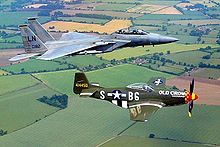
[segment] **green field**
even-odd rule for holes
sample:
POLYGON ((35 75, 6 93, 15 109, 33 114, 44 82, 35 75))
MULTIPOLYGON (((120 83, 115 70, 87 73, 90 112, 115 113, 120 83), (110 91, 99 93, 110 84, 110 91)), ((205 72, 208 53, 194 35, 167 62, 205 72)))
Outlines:
POLYGON ((203 56, 208 55, 208 53, 200 51, 192 51, 188 52, 183 52, 167 55, 163 56, 164 58, 173 60, 174 61, 178 63, 180 62, 184 63, 197 65, 201 62, 207 61, 205 60, 207 59, 202 59, 203 56))
POLYGON ((23 62, 18 64, 15 64, 3 67, 1 68, 9 72, 17 73, 21 73, 22 71, 29 72, 33 73, 34 72, 53 71, 63 69, 65 69, 69 67, 65 64, 61 64, 56 62, 50 61, 40 60, 32 59, 31 59, 27 62, 23 62))
POLYGON ((157 14, 146 14, 142 16, 137 18, 139 20, 174 20, 189 19, 206 19, 209 17, 202 15, 202 14, 198 12, 193 12, 195 13, 186 14, 182 15, 178 14, 169 15, 157 14))
POLYGON ((179 75, 185 72, 183 68, 182 66, 182 68, 174 66, 175 65, 164 65, 166 66, 161 66, 158 68, 156 69, 158 70, 172 73, 179 75))
POLYGON ((134 25, 145 25, 143 26, 148 25, 160 25, 166 22, 167 21, 159 20, 141 20, 137 19, 139 20, 133 20, 134 25))
MULTIPOLYGON (((58 112, 48 117, 41 121, 23 129, 7 135, 0 137, 0 146, 15 146, 19 147, 32 146, 68 146, 96 146, 109 139, 114 137, 133 123, 129 119, 128 111, 115 106, 107 102, 92 99, 82 98, 72 94, 72 83, 75 70, 71 70, 67 71, 62 71, 51 73, 43 73, 35 74, 37 77, 53 88, 74 97, 69 99, 68 108, 58 112)), ((144 143, 154 144, 158 146, 167 146, 176 145, 175 141, 171 141, 164 139, 146 139, 145 142, 143 137, 148 137, 150 133, 154 133, 156 138, 165 138, 189 141, 194 141, 206 143, 214 143, 219 144, 219 128, 218 123, 220 118, 215 116, 220 112, 219 106, 207 106, 195 105, 192 118, 188 118, 187 113, 188 105, 179 107, 165 108, 160 110, 146 123, 137 123, 123 133, 121 135, 142 137, 144 143)), ((101 86, 124 86, 130 83, 143 81, 146 81, 153 76, 162 76, 171 77, 170 75, 157 72, 141 67, 133 65, 121 65, 100 70, 86 73, 90 81, 99 82, 101 86)), ((129 139, 130 145, 141 138, 132 138, 129 139)), ((179 146, 189 146, 189 144, 180 142, 179 146)), ((113 142, 107 143, 106 146, 114 145, 114 138, 113 142)), ((122 139, 119 145, 125 143, 122 139)), ((141 142, 136 146, 142 145, 141 142)))
MULTIPOLYGON (((16 146, 29 146, 31 143, 31 146, 39 146, 39 144, 43 146, 71 146, 75 145, 84 146, 94 146, 114 136, 131 124, 127 110, 116 107, 110 103, 96 100, 82 98, 78 98, 78 96, 72 94, 72 86, 73 76, 76 71, 74 69, 69 71, 65 71, 50 73, 46 73, 34 74, 39 78, 47 84, 53 88, 74 97, 69 99, 68 108, 58 112, 41 121, 21 130, 7 135, 0 138, 0 146, 8 145, 12 146, 16 144, 16 146), (28 142, 21 141, 23 140, 28 140, 28 142), (39 143, 38 139, 42 140, 39 143)), ((113 67, 101 70, 90 72, 87 73, 89 80, 99 82, 103 86, 124 86, 133 82, 147 81, 152 75, 156 76, 163 75, 168 77, 172 77, 170 75, 157 72, 141 67, 136 66, 132 65, 121 65, 119 66, 113 67), (140 75, 139 77, 135 76, 138 74, 140 75)), ((45 92, 39 92, 40 95, 45 92)))
POLYGON ((78 22, 83 23, 87 23, 91 24, 89 23, 100 24, 104 24, 110 20, 104 19, 99 19, 93 18, 79 17, 59 17, 58 20, 67 21, 78 22))
POLYGON ((135 26, 135 28, 147 31, 152 31, 150 32, 156 31, 160 28, 159 27, 149 26, 135 26))
POLYGON ((117 137, 116 137, 107 142, 103 144, 101 144, 101 147, 106 147, 119 146, 134 147, 132 146, 141 147, 147 146, 164 147, 168 147, 173 146, 184 147, 188 146, 193 147, 200 147, 204 145, 198 144, 192 144, 184 142, 176 141, 172 141, 156 139, 152 139, 144 137, 138 137, 132 136, 122 135, 117 137))
MULTIPOLYGON (((143 3, 152 4, 158 5, 158 4, 162 5, 166 5, 169 6, 177 4, 180 0, 154 0, 156 1, 150 0, 144 0, 140 1, 134 0, 101 0, 98 2, 110 3, 116 3, 121 4, 123 3, 128 4, 126 3, 133 4, 137 3, 139 4, 143 3)), ((87 2, 97 2, 96 0, 84 0, 87 2)))
MULTIPOLYGON (((132 83, 139 82, 147 82, 152 76, 156 76, 158 75, 170 78, 172 75, 167 74, 151 70, 143 67, 139 67, 134 65, 118 65, 120 66, 111 67, 95 71, 88 72, 87 76, 88 76, 89 80, 93 82, 98 82, 102 86, 108 86, 106 87, 115 86, 125 86, 132 83), (139 75, 141 76, 136 76, 139 75)), ((65 93, 69 95, 72 95, 72 91, 73 77, 76 70, 66 70, 68 71, 64 71, 49 73, 43 73, 35 74, 38 78, 42 80, 47 84, 57 90, 63 93, 65 93)))
POLYGON ((107 3, 103 5, 99 5, 95 7, 95 10, 112 11, 126 11, 126 10, 131 8, 135 6, 134 4, 113 4, 107 3))
POLYGON ((195 105, 193 111, 193 117, 191 118, 187 117, 188 105, 183 105, 185 106, 180 106, 168 108, 163 108, 158 111, 147 123, 137 123, 122 134, 123 135, 128 135, 146 137, 150 134, 154 134, 156 139, 162 138, 164 141, 167 138, 171 139, 175 139, 178 141, 187 141, 203 143, 207 143, 220 145, 219 135, 220 128, 218 122, 220 121, 220 117, 216 117, 216 114, 220 113, 220 107, 218 106, 195 105))
MULTIPOLYGON (((11 25, 16 27, 20 24, 22 24, 26 22, 27 22, 27 18, 29 17, 33 17, 37 16, 38 11, 37 13, 36 11, 34 12, 1 12, 0 15, 0 20, 4 20, 5 21, 0 21, 0 25, 3 26, 3 25, 10 26, 8 25, 12 26, 11 25)), ((42 23, 47 21, 51 18, 49 17, 40 17, 39 20, 42 23)))
POLYGON ((72 57, 65 57, 57 59, 54 60, 57 61, 63 62, 67 64, 72 64, 78 67, 83 67, 91 65, 94 66, 100 65, 104 63, 104 64, 108 64, 109 62, 109 61, 102 59, 104 60, 102 60, 94 55, 76 55, 72 57))
POLYGON ((14 0, 0 0, 0 5, 10 5, 12 1, 13 3, 14 1, 14 0))
POLYGON ((0 40, 0 42, 6 42, 4 41, 10 42, 14 42, 22 44, 22 40, 20 34, 19 36, 15 36, 3 39, 2 37, 0 40))
POLYGON ((13 49, 19 47, 21 47, 23 45, 19 43, 0 43, 0 49, 13 49))
POLYGON ((0 75, 8 75, 9 74, 9 75, 11 74, 7 72, 3 70, 0 70, 0 75))
POLYGON ((20 129, 29 125, 36 122, 36 120, 39 120, 59 110, 59 108, 58 108, 44 104, 38 101, 37 99, 42 97, 43 96, 51 96, 58 93, 54 92, 54 91, 49 89, 43 85, 35 85, 35 86, 28 88, 16 91, 17 92, 11 92, 7 94, 0 96, 0 115, 5 117, 1 117, 0 122, 1 120, 0 128, 9 132, 7 133, 20 129))
POLYGON ((15 90, 21 89, 32 86, 32 85, 36 85, 38 82, 39 84, 39 82, 35 80, 29 75, 17 75, 13 76, 1 76, 0 79, 1 83, 0 81, 0 90, 1 88, 0 95, 1 95, 12 92, 13 91, 17 91, 15 90))
POLYGON ((213 65, 219 65, 220 63, 220 59, 217 58, 203 59, 204 56, 209 55, 209 53, 200 51, 198 50, 194 51, 190 51, 182 52, 166 55, 163 56, 164 58, 169 59, 178 63, 180 62, 188 64, 192 64, 196 66, 198 66, 200 62, 213 65))
POLYGON ((64 57, 56 59, 53 61, 47 61, 43 60, 31 59, 30 60, 26 62, 22 62, 18 64, 14 64, 3 67, 0 67, 6 71, 13 73, 24 73, 26 72, 31 73, 42 72, 55 71, 65 69, 69 69, 69 68, 71 64, 71 68, 75 68, 73 67, 76 66, 80 68, 83 67, 90 66, 88 65, 95 66, 100 66, 103 64, 107 64, 110 62, 108 61, 103 59, 103 60, 93 55, 86 55, 84 56, 78 55, 70 57, 64 57))
POLYGON ((174 44, 169 44, 161 45, 157 46, 157 45, 153 47, 151 46, 141 47, 129 48, 125 48, 121 49, 108 53, 97 55, 99 57, 103 57, 103 59, 110 60, 115 59, 119 60, 132 57, 135 57, 148 54, 159 53, 161 52, 166 53, 167 51, 171 51, 169 52, 173 53, 185 51, 195 50, 200 48, 204 48, 208 46, 214 47, 218 47, 218 45, 204 44, 192 44, 188 45, 180 44, 172 43, 174 44))
POLYGON ((213 53, 211 57, 213 58, 220 59, 220 52, 217 52, 213 53))
POLYGON ((215 69, 207 68, 203 68, 201 69, 200 69, 190 74, 193 75, 191 76, 206 78, 219 79, 220 77, 220 69, 215 69))
POLYGON ((37 120, 39 120, 59 110, 59 109, 42 103, 38 101, 37 100, 37 99, 42 97, 43 96, 51 96, 58 93, 48 88, 42 84, 40 83, 29 75, 18 75, 14 76, 1 76, 0 79, 0 115, 5 117, 0 117, 0 128, 9 133, 13 132, 14 131, 25 127, 33 123, 37 120))

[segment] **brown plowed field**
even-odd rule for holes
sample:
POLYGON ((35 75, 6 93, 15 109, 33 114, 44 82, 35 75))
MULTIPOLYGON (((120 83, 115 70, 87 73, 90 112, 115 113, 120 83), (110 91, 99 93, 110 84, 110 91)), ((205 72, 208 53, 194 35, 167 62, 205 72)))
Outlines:
POLYGON ((18 54, 24 53, 24 50, 22 49, 7 49, 5 50, 0 50, 0 66, 10 65, 8 64, 12 63, 8 60, 11 58, 17 55, 18 54))
MULTIPOLYGON (((195 87, 194 92, 199 95, 199 99, 194 103, 201 104, 216 105, 220 105, 220 81, 218 80, 212 80, 200 78, 195 78, 195 87)), ((171 86, 175 85, 177 87, 181 89, 185 89, 183 88, 189 89, 189 85, 193 77, 177 77, 172 79, 171 79, 167 81, 167 85, 171 86)))

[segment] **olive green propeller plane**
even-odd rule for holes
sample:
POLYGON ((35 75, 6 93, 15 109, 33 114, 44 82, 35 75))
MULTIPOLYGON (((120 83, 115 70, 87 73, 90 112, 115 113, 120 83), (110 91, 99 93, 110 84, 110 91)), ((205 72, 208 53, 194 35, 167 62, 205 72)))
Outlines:
POLYGON ((114 104, 123 108, 129 109, 130 115, 130 119, 136 121, 146 121, 154 112, 160 108, 165 107, 180 105, 189 103, 189 107, 188 114, 190 118, 192 116, 193 102, 195 100, 199 97, 193 92, 194 88, 194 78, 190 84, 190 91, 186 90, 180 90, 174 87, 169 87, 165 85, 165 79, 161 77, 151 78, 148 83, 137 83, 129 85, 125 87, 109 88, 100 87, 99 84, 89 83, 89 82, 84 73, 75 73, 75 76, 73 88, 73 92, 82 96, 104 100, 108 101, 114 104))

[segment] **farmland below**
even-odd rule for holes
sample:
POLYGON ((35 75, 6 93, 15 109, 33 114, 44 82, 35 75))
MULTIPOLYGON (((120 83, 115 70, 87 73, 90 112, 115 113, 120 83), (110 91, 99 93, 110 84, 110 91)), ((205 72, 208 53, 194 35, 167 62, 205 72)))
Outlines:
POLYGON ((46 147, 63 146, 67 147, 78 146, 155 146, 162 147, 179 146, 184 147, 193 146, 220 146, 220 131, 219 122, 220 104, 219 100, 220 76, 220 0, 191 0, 187 1, 177 0, 81 0, 59 2, 51 1, 43 2, 39 0, 0 0, 0 111, 0 146, 31 147, 48 146, 46 147), (9 62, 8 59, 24 52, 22 39, 18 25, 27 23, 27 17, 38 17, 39 22, 57 39, 65 32, 91 33, 96 35, 110 34, 120 29, 129 27, 180 39, 175 43, 160 45, 129 48, 121 48, 112 52, 95 55, 79 55, 67 56, 48 61, 39 60, 34 57, 30 59, 15 63, 9 62), (128 110, 117 107, 108 102, 87 98, 80 97, 72 93, 74 73, 81 71, 86 74, 90 82, 98 83, 104 87, 123 87, 133 83, 146 82, 153 77, 166 77, 168 86, 174 86, 180 89, 189 89, 189 85, 192 79, 195 78, 195 92, 199 95, 199 99, 195 102, 192 119, 187 116, 188 105, 162 108, 155 113, 148 121, 143 123, 130 121, 128 110), (58 97, 62 95, 68 96, 67 107, 63 108, 57 107, 58 101, 52 101, 54 97, 58 97))
POLYGON ((10 133, 14 131, 18 130, 36 122, 59 110, 60 109, 44 104, 40 103, 40 102, 36 100, 41 97, 43 92, 45 97, 46 96, 51 96, 58 93, 42 84, 38 81, 28 75, 17 75, 15 76, 1 76, 0 79, 0 86, 1 90, 0 97, 1 112, 0 112, 3 117, 1 117, 1 129, 10 133))
MULTIPOLYGON (((217 124, 219 118, 214 116, 220 110, 218 106, 195 105, 194 114, 193 118, 188 118, 187 113, 187 106, 164 108, 160 110, 146 123, 137 123, 133 125, 129 118, 127 110, 116 107, 110 103, 92 99, 80 98, 72 93, 72 78, 76 70, 70 70, 68 71, 64 71, 43 73, 33 74, 39 79, 52 88, 60 92, 68 94, 71 98, 69 100, 68 108, 58 112, 28 127, 1 137, 0 145, 21 146, 27 146, 31 143, 33 147, 39 145, 38 139, 41 139, 40 144, 44 146, 52 146, 57 145, 72 146, 74 143, 82 146, 95 146, 113 137, 117 137, 125 128, 126 130, 120 136, 131 136, 135 140, 146 138, 146 142, 160 146, 162 142, 166 142, 163 146, 169 146, 176 143, 171 140, 185 141, 179 144, 185 146, 194 141, 196 147, 198 143, 205 144, 219 144, 217 126, 211 125, 212 126, 207 133, 206 127, 207 123, 213 124, 217 124), (147 138, 152 132, 156 136, 152 139, 147 138), (62 142, 58 141, 51 141, 55 139, 58 140, 63 137, 62 142), (164 125, 161 132, 160 125, 164 125), (167 122, 159 125, 158 122, 167 122), (212 113, 207 117, 207 112, 212 113), (208 121, 197 121, 202 119, 208 121), (210 133, 215 134, 213 138, 210 133), (200 127, 199 131, 195 126, 200 127), (186 128, 183 132, 181 128, 186 128), (175 126, 174 128, 170 129, 171 126, 175 126), (194 133, 190 132, 195 129, 194 133), (176 121, 172 121, 174 117, 176 121), (186 125, 190 123, 194 125, 186 125), (86 131, 83 131, 86 126, 86 131), (23 142, 28 139, 28 142, 23 142), (80 133, 73 133, 75 132, 82 132, 80 133), (55 129, 59 127, 61 129, 55 129), (42 139, 46 137, 48 139, 42 139), (214 132, 211 130, 215 129, 214 132), (99 127, 94 127, 94 125, 99 127)), ((86 73, 90 81, 98 82, 103 86, 111 87, 114 86, 124 86, 134 82, 146 81, 153 76, 164 76, 169 78, 173 77, 172 75, 160 73, 133 65, 121 65, 100 70, 94 71, 86 73), (139 77, 136 77, 138 72, 139 77)), ((108 143, 110 144, 115 141, 113 140, 108 143)), ((118 142, 119 145, 124 143, 122 142, 118 142)), ((107 141, 106 146, 109 146, 107 141)))

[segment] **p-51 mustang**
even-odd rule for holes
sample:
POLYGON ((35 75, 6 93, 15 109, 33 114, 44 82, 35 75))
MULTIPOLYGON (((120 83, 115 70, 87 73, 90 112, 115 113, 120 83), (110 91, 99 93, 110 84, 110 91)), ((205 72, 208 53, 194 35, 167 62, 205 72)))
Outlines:
POLYGON ((146 121, 154 112, 160 108, 172 106, 181 105, 189 103, 189 107, 188 114, 190 118, 192 115, 193 101, 199 98, 193 91, 194 87, 194 78, 190 84, 190 91, 186 90, 180 90, 173 87, 169 87, 165 85, 165 79, 160 77, 149 80, 148 84, 144 83, 137 83, 126 86, 128 87, 116 88, 105 88, 101 87, 97 84, 93 84, 89 82, 84 73, 75 73, 75 78, 73 88, 73 92, 81 96, 85 96, 102 100, 105 100, 123 108, 129 109, 130 115, 130 119, 136 121, 146 121))
POLYGON ((47 32, 37 20, 36 18, 28 18, 28 25, 20 25, 21 34, 25 50, 25 54, 20 54, 8 60, 13 61, 17 61, 29 58, 35 56, 39 56, 38 59, 45 60, 50 60, 64 56, 68 55, 83 54, 94 54, 110 52, 116 49, 124 47, 133 47, 138 46, 151 45, 164 44, 178 41, 178 39, 171 37, 163 36, 158 34, 146 32, 142 30, 136 29, 122 29, 116 32, 109 35, 94 35, 83 33, 71 32, 63 34, 60 39, 56 40, 49 32, 47 32))

